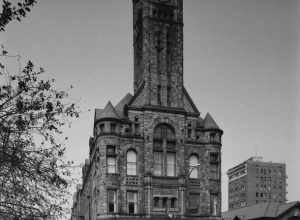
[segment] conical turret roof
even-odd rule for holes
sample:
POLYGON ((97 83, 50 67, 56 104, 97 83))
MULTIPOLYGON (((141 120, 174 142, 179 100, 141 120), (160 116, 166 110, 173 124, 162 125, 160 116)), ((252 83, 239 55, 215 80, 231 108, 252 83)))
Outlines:
POLYGON ((103 110, 97 109, 96 108, 95 116, 95 120, 97 120, 105 118, 111 118, 120 119, 120 117, 117 112, 113 106, 110 101, 109 101, 103 110))
POLYGON ((115 107, 115 109, 117 112, 119 116, 124 117, 124 106, 128 104, 131 100, 133 96, 129 93, 127 93, 120 101, 115 107))
POLYGON ((211 113, 207 113, 204 120, 204 128, 207 129, 216 129, 221 130, 213 118, 210 114, 211 113))

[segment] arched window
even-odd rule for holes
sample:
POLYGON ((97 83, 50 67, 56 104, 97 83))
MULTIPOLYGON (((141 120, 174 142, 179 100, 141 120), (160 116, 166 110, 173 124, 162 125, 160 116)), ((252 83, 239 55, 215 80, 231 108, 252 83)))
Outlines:
POLYGON ((173 127, 167 124, 163 123, 156 126, 154 130, 153 152, 154 174, 156 176, 169 176, 171 177, 176 176, 176 152, 175 133, 173 127))
POLYGON ((129 150, 127 153, 127 175, 137 175, 137 155, 135 151, 133 150, 129 150))
POLYGON ((171 140, 175 139, 175 134, 174 129, 170 126, 166 124, 161 124, 157 126, 154 131, 154 138, 157 139, 164 139, 171 140))
POLYGON ((198 168, 199 164, 199 159, 197 155, 191 155, 189 159, 189 166, 190 178, 197 178, 199 177, 198 173, 199 167, 198 168))

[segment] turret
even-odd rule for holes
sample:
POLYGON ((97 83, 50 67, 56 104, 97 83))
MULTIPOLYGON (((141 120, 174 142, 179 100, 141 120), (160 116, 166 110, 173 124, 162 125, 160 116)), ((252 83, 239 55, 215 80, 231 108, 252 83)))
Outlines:
POLYGON ((221 139, 223 132, 219 127, 215 121, 210 114, 211 113, 207 113, 204 119, 203 124, 203 129, 205 133, 205 135, 209 142, 215 144, 221 144, 221 139))
POLYGON ((101 109, 97 109, 95 110, 94 129, 94 136, 96 137, 100 135, 109 134, 119 134, 120 132, 120 123, 121 119, 116 110, 113 106, 110 101, 109 101, 103 110, 101 109))

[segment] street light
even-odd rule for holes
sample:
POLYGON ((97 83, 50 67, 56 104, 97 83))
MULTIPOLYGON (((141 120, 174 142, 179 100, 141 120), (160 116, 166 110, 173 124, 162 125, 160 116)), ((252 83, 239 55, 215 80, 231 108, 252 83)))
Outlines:
MULTIPOLYGON (((188 167, 190 168, 189 172, 187 176, 188 176, 189 179, 190 175, 194 169, 199 167, 200 165, 200 163, 197 164, 193 166, 188 167)), ((198 175, 199 177, 199 174, 198 175)))

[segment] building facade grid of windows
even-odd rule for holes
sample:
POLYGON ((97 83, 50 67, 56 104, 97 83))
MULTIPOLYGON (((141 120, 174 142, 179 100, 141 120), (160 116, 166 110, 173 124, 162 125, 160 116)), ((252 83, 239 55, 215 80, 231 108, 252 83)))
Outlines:
POLYGON ((229 169, 227 173, 229 181, 228 186, 228 206, 230 210, 240 208, 246 206, 250 206, 258 203, 273 202, 277 202, 284 203, 286 200, 286 181, 285 164, 281 163, 268 162, 264 162, 261 158, 253 157, 238 165, 233 168, 229 169))

